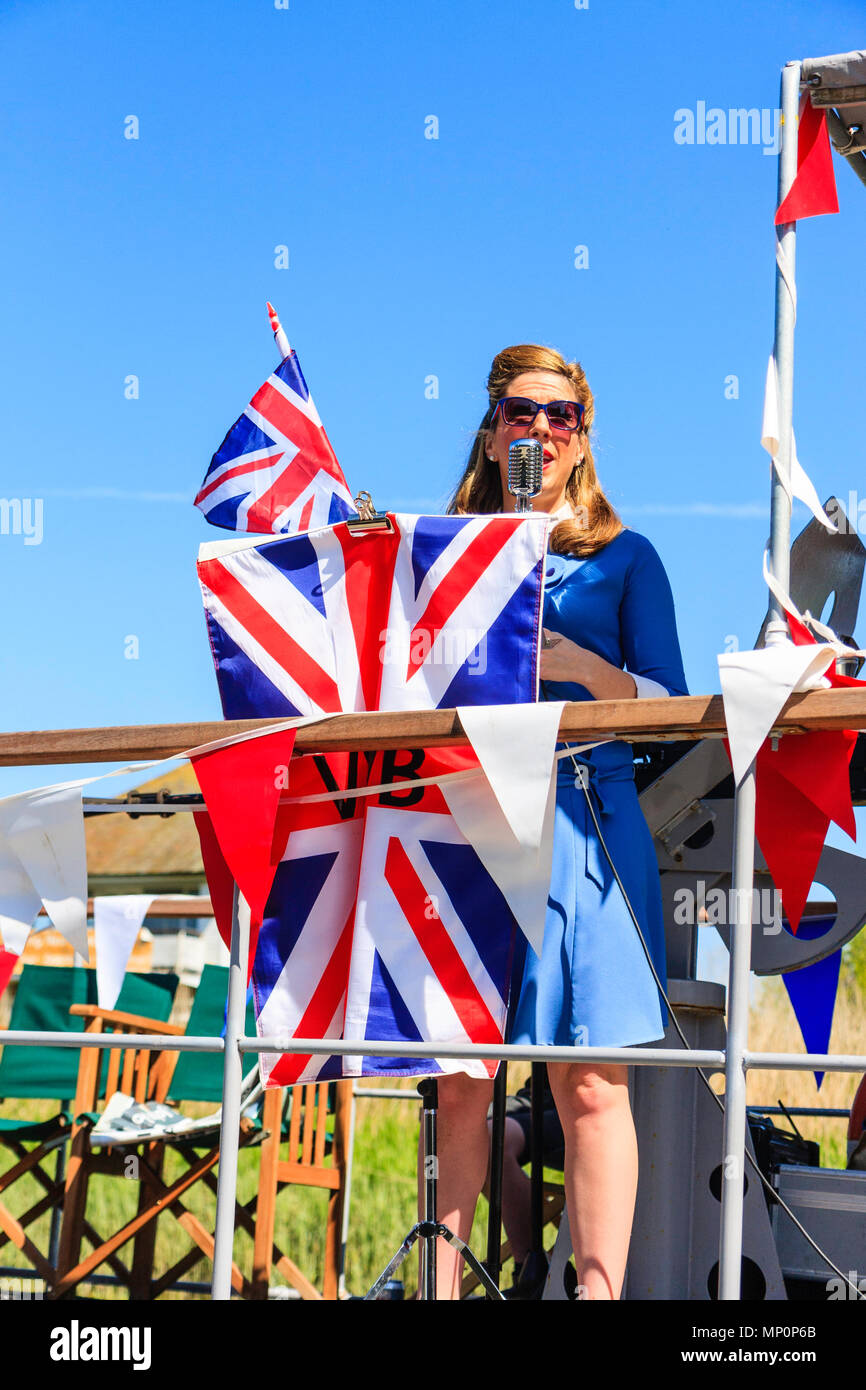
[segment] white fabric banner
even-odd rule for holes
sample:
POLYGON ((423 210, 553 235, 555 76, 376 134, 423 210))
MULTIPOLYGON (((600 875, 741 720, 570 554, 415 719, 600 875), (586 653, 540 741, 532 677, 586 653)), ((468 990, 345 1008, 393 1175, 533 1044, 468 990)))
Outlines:
POLYGON ((798 460, 794 433, 792 428, 791 437, 790 478, 786 476, 779 462, 780 441, 779 420, 778 379, 775 358, 770 355, 766 380, 761 437, 761 445, 771 457, 778 476, 790 500, 794 495, 805 504, 816 518, 831 532, 837 532, 838 528, 823 509, 813 484, 798 460))
POLYGON ((554 772, 554 756, 560 722, 565 702, 542 702, 529 704, 459 707, 457 713, 493 792, 518 844, 526 848, 539 849, 550 782, 554 772))
POLYGON ((556 788, 555 746, 564 702, 546 702, 535 705, 461 707, 459 716, 485 775, 443 784, 442 791, 453 818, 506 899, 522 931, 537 954, 541 953, 551 872, 556 788))
POLYGON ((826 687, 823 674, 836 660, 836 651, 828 644, 799 646, 787 641, 755 650, 721 654, 717 657, 735 782, 739 785, 789 697, 793 692, 826 687))
POLYGON ((114 1009, 123 981, 127 964, 145 916, 155 895, 136 895, 97 896, 93 899, 98 1001, 101 1008, 114 1009))
POLYGON ((34 920, 41 906, 41 900, 25 870, 15 855, 4 843, 0 842, 0 942, 5 950, 20 955, 23 950, 34 920))
POLYGON ((87 876, 81 782, 46 787, 0 800, 0 837, 6 852, 19 861, 56 928, 85 960, 89 961, 86 920, 87 876))

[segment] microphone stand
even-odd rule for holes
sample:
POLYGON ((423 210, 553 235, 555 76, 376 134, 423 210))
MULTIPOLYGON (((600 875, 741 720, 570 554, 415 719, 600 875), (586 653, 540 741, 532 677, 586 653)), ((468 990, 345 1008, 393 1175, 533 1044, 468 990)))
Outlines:
POLYGON ((436 1239, 441 1236, 463 1256, 486 1290, 489 1299, 505 1301, 493 1279, 465 1242, 437 1219, 438 1167, 437 1140, 438 1085, 435 1078, 425 1078, 417 1086, 422 1099, 422 1170, 424 1177, 423 1219, 414 1225, 389 1263, 364 1297, 364 1301, 376 1301, 382 1288, 393 1276, 418 1240, 422 1240, 419 1285, 419 1300, 436 1300, 436 1239))
POLYGON ((507 1087, 507 1062, 502 1061, 495 1077, 491 1118, 488 1227, 488 1238, 486 1268, 498 1290, 501 1270, 501 1237, 504 1145, 507 1087))
MULTIPOLYGON (((468 1246, 437 1219, 438 1162, 436 1132, 438 1104, 438 1086, 435 1078, 426 1078, 419 1083, 418 1091, 422 1098, 422 1156, 424 1179, 424 1216, 408 1233, 397 1252, 365 1296, 364 1302, 376 1300, 380 1291, 407 1257, 416 1241, 420 1240, 419 1299, 436 1300, 436 1240, 440 1235, 461 1253, 485 1289, 488 1300, 504 1300, 499 1288, 502 1210, 502 1178, 507 1077, 507 1065, 499 1066, 495 1082, 491 1127, 487 1268, 483 1266, 468 1246)), ((509 490, 516 499, 515 512, 523 514, 532 510, 531 498, 541 491, 542 450, 537 441, 525 439, 512 442, 509 448, 509 490)), ((361 503, 369 504, 369 494, 359 494, 359 512, 364 515, 361 503)), ((540 1185, 540 1166, 538 1170, 534 1183, 540 1185)), ((540 1211, 534 1220, 538 1227, 540 1211)))

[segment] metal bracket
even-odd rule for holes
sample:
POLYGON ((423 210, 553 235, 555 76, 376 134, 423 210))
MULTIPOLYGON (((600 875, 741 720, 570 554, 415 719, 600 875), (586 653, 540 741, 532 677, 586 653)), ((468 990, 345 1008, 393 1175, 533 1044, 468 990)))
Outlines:
POLYGON ((371 495, 368 491, 360 491, 354 499, 358 514, 357 518, 349 518, 345 523, 349 531, 354 534, 363 534, 370 531, 383 530, 393 533, 395 528, 389 514, 376 511, 371 495))
POLYGON ((679 862, 682 858, 682 850, 685 842, 705 826, 715 821, 716 813, 712 808, 699 799, 695 799, 654 832, 663 844, 667 852, 673 860, 679 862))

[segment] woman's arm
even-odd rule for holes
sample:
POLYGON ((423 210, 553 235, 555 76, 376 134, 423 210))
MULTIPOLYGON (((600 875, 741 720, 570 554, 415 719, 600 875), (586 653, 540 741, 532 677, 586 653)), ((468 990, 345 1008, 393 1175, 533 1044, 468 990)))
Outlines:
POLYGON ((640 697, 688 694, 677 634, 673 598, 663 565, 652 544, 644 537, 635 536, 635 553, 628 566, 619 613, 621 646, 627 670, 623 670, 560 634, 545 631, 540 656, 540 676, 543 681, 581 684, 596 699, 623 699, 640 697))
POLYGON ((651 543, 644 537, 635 536, 636 552, 628 569, 620 610, 621 646, 628 671, 662 688, 651 693, 679 696, 688 694, 677 631, 674 603, 669 581, 661 560, 651 543))
POLYGON ((589 650, 578 645, 562 635, 545 631, 540 656, 540 679, 548 681, 582 685, 596 699, 621 699, 634 698, 637 693, 635 679, 628 673, 620 669, 589 650))

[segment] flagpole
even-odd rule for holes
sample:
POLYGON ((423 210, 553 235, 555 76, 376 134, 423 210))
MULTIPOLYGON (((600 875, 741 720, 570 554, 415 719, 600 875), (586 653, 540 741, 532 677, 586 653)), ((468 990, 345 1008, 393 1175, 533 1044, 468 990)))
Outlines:
POLYGON ((230 1301, 238 1161, 243 1060, 237 1042, 245 1034, 246 986, 249 946, 249 909, 240 910, 238 886, 234 884, 225 1040, 222 1106, 212 1285, 212 1300, 230 1301))
MULTIPOLYGON (((796 314, 795 262, 796 242, 796 221, 776 226, 776 272, 774 352, 778 381, 779 421, 779 452, 775 467, 771 471, 771 494, 770 571, 787 594, 790 587, 790 562, 791 500, 780 476, 780 470, 786 481, 790 480, 793 407, 794 333, 796 314)), ((782 111, 781 144, 779 155, 777 208, 781 204, 793 184, 797 171, 798 121, 801 64, 794 60, 782 69, 780 102, 782 111)), ((786 639, 788 631, 784 612, 778 599, 771 593, 765 642, 770 645, 786 639)))
POLYGON ((280 322, 277 312, 271 303, 267 301, 267 307, 270 323, 275 339, 277 346, 283 360, 288 357, 291 351, 290 345, 284 330, 280 322))
MULTIPOLYGON (((749 983, 751 958, 756 799, 755 760, 734 792, 734 848, 732 873, 735 908, 731 934, 728 993, 723 1138, 723 1177, 721 1198, 718 1294, 720 1302, 740 1299, 741 1279, 746 1131, 746 1076, 744 1061, 748 1040, 749 983)), ((791 499, 782 479, 790 486, 793 407, 794 335, 796 312, 795 258, 796 222, 776 226, 776 277, 774 355, 778 383, 779 451, 771 476, 770 572, 786 594, 790 590, 791 499)), ((801 64, 794 60, 782 69, 780 102, 782 119, 779 159, 777 209, 793 184, 797 169, 799 96, 801 64)), ((783 608, 772 589, 765 641, 768 646, 785 641, 789 634, 783 608)))
POLYGON ((734 793, 733 916, 730 942, 723 1129, 723 1149, 718 1286, 718 1301, 736 1301, 740 1299, 743 1234, 746 1128, 746 1075, 744 1060, 748 1046, 749 986, 751 961, 754 854, 754 832, 756 801, 755 764, 754 759, 734 793))

